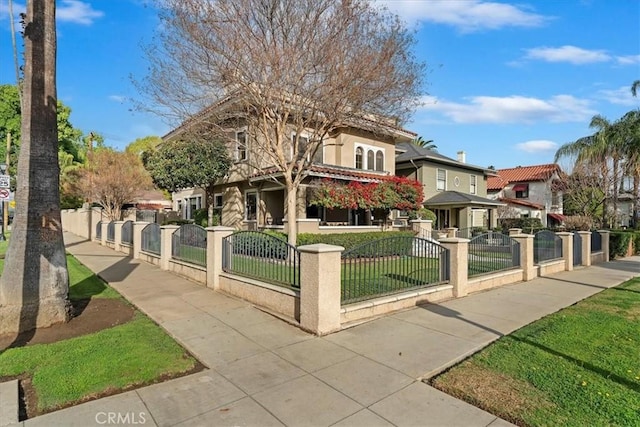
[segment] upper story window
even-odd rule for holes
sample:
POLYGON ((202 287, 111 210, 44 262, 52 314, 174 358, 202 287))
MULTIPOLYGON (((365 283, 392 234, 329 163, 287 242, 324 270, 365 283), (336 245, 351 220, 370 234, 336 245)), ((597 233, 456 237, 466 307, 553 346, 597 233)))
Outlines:
POLYGON ((514 185, 513 190, 517 199, 526 198, 530 197, 529 196, 529 188, 528 184, 518 184, 514 185))
POLYGON ((359 169, 380 171, 384 171, 384 158, 385 154, 384 149, 378 147, 363 145, 365 144, 357 144, 355 150, 355 168, 359 169))
POLYGON ((436 189, 439 191, 445 191, 446 189, 446 179, 447 177, 446 170, 442 169, 437 169, 437 178, 436 189))
POLYGON ((248 140, 246 131, 245 130, 241 131, 237 131, 235 135, 236 139, 235 150, 235 160, 240 161, 247 160, 248 156, 247 144, 248 140))
POLYGON ((560 204, 560 199, 559 194, 557 191, 553 191, 552 194, 552 206, 558 207, 560 204))
MULTIPOLYGON (((309 146, 309 137, 305 135, 293 133, 291 137, 291 145, 292 153, 296 143, 296 138, 298 143, 298 153, 297 160, 300 160, 309 146)), ((323 163, 323 146, 324 145, 320 144, 316 151, 311 160, 314 163, 323 163)))
POLYGON ((477 194, 477 176, 475 175, 471 175, 470 178, 470 194, 477 194))

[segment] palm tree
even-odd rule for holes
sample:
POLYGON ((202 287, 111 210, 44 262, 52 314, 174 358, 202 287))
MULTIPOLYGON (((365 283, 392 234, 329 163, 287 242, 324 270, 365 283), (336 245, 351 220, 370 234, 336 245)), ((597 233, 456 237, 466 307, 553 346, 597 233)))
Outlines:
POLYGON ((640 87, 640 80, 635 80, 632 85, 631 88, 631 92, 634 97, 638 96, 637 95, 638 90, 640 87))
POLYGON ((429 150, 433 150, 437 149, 437 145, 433 144, 434 140, 426 140, 421 137, 423 136, 419 136, 419 137, 413 140, 412 141, 413 144, 426 149, 429 150))
POLYGON ((4 271, 0 279, 0 334, 25 332, 69 320, 68 276, 59 205, 59 175, 57 125, 55 0, 30 0, 27 4, 26 27, 24 35, 24 75, 21 136, 22 142, 18 164, 16 195, 16 211, 9 246, 6 254, 4 271))
POLYGON ((633 211, 632 225, 635 228, 640 208, 639 204, 640 182, 640 110, 633 110, 624 115, 620 120, 618 125, 624 142, 624 149, 625 157, 624 170, 625 176, 632 177, 633 187, 632 191, 633 197, 633 211))

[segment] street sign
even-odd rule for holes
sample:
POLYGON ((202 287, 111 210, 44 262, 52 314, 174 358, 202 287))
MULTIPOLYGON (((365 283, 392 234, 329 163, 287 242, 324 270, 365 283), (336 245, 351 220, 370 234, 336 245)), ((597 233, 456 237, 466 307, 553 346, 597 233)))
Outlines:
POLYGON ((0 201, 2 201, 9 200, 10 196, 11 195, 10 190, 4 188, 0 188, 0 201))
POLYGON ((0 175, 0 188, 2 189, 6 189, 10 188, 10 175, 0 175))

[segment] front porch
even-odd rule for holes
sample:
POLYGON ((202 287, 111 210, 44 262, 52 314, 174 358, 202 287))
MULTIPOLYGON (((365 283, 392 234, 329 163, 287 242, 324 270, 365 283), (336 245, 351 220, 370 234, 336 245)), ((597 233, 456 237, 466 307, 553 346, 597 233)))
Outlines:
POLYGON ((497 212, 498 207, 506 205, 504 203, 474 195, 462 193, 454 191, 444 191, 429 199, 424 202, 425 208, 432 210, 436 215, 436 227, 443 230, 449 228, 466 229, 476 227, 489 229, 493 229, 497 227, 497 221, 498 217, 497 212))

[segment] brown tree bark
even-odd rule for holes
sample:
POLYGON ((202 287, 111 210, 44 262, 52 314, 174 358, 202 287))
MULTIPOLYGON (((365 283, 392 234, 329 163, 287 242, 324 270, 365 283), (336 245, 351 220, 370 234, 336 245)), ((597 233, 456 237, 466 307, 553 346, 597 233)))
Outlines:
POLYGON ((68 321, 70 314, 70 304, 68 298, 69 284, 59 205, 59 177, 57 133, 56 53, 55 0, 30 0, 27 4, 27 14, 24 34, 25 52, 22 116, 22 142, 18 164, 16 196, 16 211, 8 250, 6 255, 4 271, 0 280, 0 334, 31 331, 37 328, 68 321))

